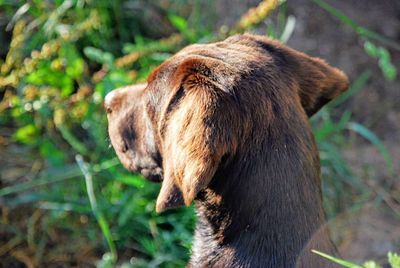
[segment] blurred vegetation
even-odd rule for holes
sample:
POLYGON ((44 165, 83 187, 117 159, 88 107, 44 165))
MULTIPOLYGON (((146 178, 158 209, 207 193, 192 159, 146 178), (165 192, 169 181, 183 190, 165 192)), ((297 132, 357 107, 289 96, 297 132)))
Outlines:
MULTIPOLYGON (((377 263, 378 262, 372 261, 366 261, 363 265, 359 265, 351 262, 336 258, 323 253, 315 250, 313 250, 314 253, 319 255, 329 260, 342 266, 342 267, 351 268, 382 268, 382 266, 377 263)), ((389 264, 391 268, 400 268, 400 257, 397 253, 389 252, 388 252, 387 256, 388 264, 389 264)))
MULTIPOLYGON (((0 262, 6 266, 16 263, 23 263, 29 267, 66 265, 111 267, 117 263, 122 267, 183 267, 188 260, 195 219, 193 208, 184 208, 155 215, 154 206, 159 186, 127 172, 123 169, 110 146, 106 131, 107 122, 102 106, 103 97, 114 88, 145 80, 150 71, 185 45, 196 42, 211 42, 250 29, 269 17, 264 33, 286 43, 294 30, 295 18, 286 14, 285 1, 263 1, 255 8, 251 9, 231 28, 214 29, 213 12, 205 15, 200 1, 175 1, 164 9, 150 1, 128 0, 106 1, 75 0, 33 1, 0 0, 0 31, 7 42, 2 41, 0 55, 0 145, 4 151, 0 157, 18 156, 16 166, 25 166, 24 174, 0 180, 0 206, 1 210, 0 237, 0 262), (275 9, 275 16, 267 17, 275 9)), ((351 89, 315 116, 312 121, 321 155, 327 216, 333 217, 347 206, 369 199, 372 193, 364 183, 354 175, 339 152, 348 142, 346 136, 349 131, 358 133, 374 144, 385 158, 389 169, 392 165, 390 156, 380 140, 368 129, 353 121, 349 110, 338 116, 333 109, 362 88, 370 76, 368 70, 352 83, 351 89)), ((365 39, 365 48, 368 54, 377 59, 386 78, 392 79, 397 75, 386 49, 371 42, 377 41, 367 35, 365 39)), ((206 1, 211 7, 214 1, 206 1)))

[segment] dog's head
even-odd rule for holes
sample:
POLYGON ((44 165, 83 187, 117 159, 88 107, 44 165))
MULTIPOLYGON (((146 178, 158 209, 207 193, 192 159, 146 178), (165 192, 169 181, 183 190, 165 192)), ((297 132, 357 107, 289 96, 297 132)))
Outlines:
POLYGON ((158 67, 148 78, 147 83, 117 89, 107 94, 104 104, 108 114, 109 132, 112 144, 120 160, 127 169, 133 172, 139 172, 150 180, 163 182, 157 201, 156 210, 160 211, 182 205, 189 205, 200 191, 207 187, 217 171, 227 159, 235 154, 240 146, 246 146, 250 136, 259 124, 264 124, 274 112, 284 113, 288 110, 293 110, 301 116, 311 116, 325 104, 348 88, 347 77, 339 70, 330 66, 322 60, 305 55, 268 38, 250 35, 238 35, 221 42, 204 45, 193 45, 185 48, 158 67), (279 112, 269 104, 269 98, 281 103, 279 112))

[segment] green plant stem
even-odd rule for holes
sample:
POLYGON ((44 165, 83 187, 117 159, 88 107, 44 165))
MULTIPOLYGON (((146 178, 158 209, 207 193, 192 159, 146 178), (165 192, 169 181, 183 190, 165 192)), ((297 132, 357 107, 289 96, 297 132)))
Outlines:
POLYGON ((331 261, 341 265, 348 268, 363 268, 362 266, 346 261, 336 258, 322 252, 320 252, 316 250, 311 250, 312 252, 325 258, 331 261))
POLYGON ((93 185, 93 179, 92 175, 89 170, 88 165, 84 161, 82 155, 76 155, 76 161, 80 169, 83 174, 85 179, 86 187, 87 192, 92 211, 96 218, 106 240, 111 253, 112 261, 115 263, 117 259, 117 254, 116 247, 112 238, 110 228, 102 212, 97 205, 96 197, 95 197, 93 185))
POLYGON ((63 125, 57 125, 58 130, 61 132, 62 136, 71 146, 74 149, 79 153, 83 155, 87 155, 88 154, 88 150, 86 149, 85 145, 80 142, 72 133, 68 128, 63 125))
POLYGON ((380 42, 395 49, 400 51, 400 44, 399 44, 392 40, 384 36, 359 25, 353 20, 344 14, 342 11, 335 8, 324 1, 322 0, 313 0, 316 4, 329 13, 340 20, 343 23, 347 25, 353 29, 356 33, 366 38, 372 39, 380 42))

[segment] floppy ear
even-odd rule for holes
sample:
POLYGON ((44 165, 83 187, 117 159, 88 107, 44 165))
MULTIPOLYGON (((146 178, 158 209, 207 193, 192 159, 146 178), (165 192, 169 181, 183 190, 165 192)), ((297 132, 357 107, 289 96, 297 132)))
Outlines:
POLYGON ((327 103, 347 89, 349 84, 347 76, 340 70, 331 66, 324 61, 318 58, 314 58, 299 52, 295 54, 299 64, 297 70, 295 70, 299 85, 299 93, 302 105, 309 117, 310 117, 314 114, 327 103))
POLYGON ((230 111, 231 107, 224 102, 223 97, 224 92, 220 89, 220 85, 210 79, 209 70, 200 59, 188 59, 182 63, 174 75, 177 79, 174 93, 164 111, 159 128, 162 141, 162 149, 164 177, 159 195, 157 199, 156 210, 158 212, 183 205, 189 206, 198 193, 208 185, 215 173, 223 156, 233 151, 235 146, 235 139, 230 122, 234 120, 230 111))
POLYGON ((309 56, 303 53, 288 47, 275 40, 266 37, 256 36, 245 34, 242 38, 246 40, 251 39, 260 47, 269 52, 276 61, 275 65, 283 65, 282 68, 289 71, 287 75, 291 78, 295 78, 299 86, 298 91, 302 105, 309 118, 318 111, 324 105, 347 89, 349 84, 347 76, 340 70, 331 66, 321 59, 309 56))

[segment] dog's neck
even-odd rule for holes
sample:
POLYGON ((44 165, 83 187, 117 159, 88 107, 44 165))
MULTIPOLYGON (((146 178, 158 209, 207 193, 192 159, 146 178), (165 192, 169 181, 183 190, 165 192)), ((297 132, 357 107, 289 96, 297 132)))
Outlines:
POLYGON ((280 132, 274 132, 270 127, 257 152, 244 149, 239 153, 240 157, 233 157, 225 168, 220 169, 207 189, 200 194, 196 203, 199 222, 197 226, 190 265, 194 267, 334 267, 309 251, 313 248, 332 254, 336 251, 329 239, 328 232, 322 227, 325 221, 324 217, 320 184, 320 170, 318 152, 309 127, 299 126, 300 134, 293 131, 293 125, 287 127, 292 131, 280 128, 280 132), (302 262, 303 257, 308 263, 302 262))

